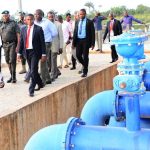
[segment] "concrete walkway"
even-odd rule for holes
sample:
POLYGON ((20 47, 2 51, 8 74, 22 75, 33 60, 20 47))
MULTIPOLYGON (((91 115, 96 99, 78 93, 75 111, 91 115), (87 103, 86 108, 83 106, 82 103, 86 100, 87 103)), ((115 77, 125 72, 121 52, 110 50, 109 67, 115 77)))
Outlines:
MULTIPOLYGON (((35 96, 31 98, 31 97, 28 96, 28 90, 29 84, 24 82, 24 74, 22 75, 18 74, 19 71, 21 66, 18 63, 17 68, 17 83, 15 84, 10 83, 6 83, 4 88, 0 89, 0 117, 1 117, 14 112, 31 103, 38 100, 43 97, 50 93, 60 89, 67 85, 82 79, 78 73, 80 66, 78 65, 76 70, 70 70, 70 68, 65 68, 61 69, 61 71, 62 75, 54 82, 51 84, 47 85, 42 89, 39 91, 35 92, 35 96)), ((90 54, 89 63, 89 73, 88 75, 92 74, 96 71, 104 68, 104 67, 112 65, 108 62, 111 60, 110 55, 109 53, 99 53, 95 54, 90 54)), ((4 81, 6 82, 6 80, 10 77, 9 75, 8 68, 3 66, 2 71, 4 77, 4 81)))

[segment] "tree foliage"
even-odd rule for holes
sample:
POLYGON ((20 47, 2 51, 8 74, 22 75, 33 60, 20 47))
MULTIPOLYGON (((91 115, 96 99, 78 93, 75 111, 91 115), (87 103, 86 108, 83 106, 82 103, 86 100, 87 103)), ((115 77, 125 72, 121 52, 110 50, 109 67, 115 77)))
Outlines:
POLYGON ((142 5, 138 5, 136 9, 136 13, 138 14, 142 14, 147 13, 145 14, 150 13, 150 7, 146 6, 145 6, 141 4, 142 5))
MULTIPOLYGON (((149 23, 150 23, 150 14, 149 16, 150 12, 150 7, 146 6, 145 6, 141 4, 142 5, 138 5, 136 9, 129 9, 125 6, 112 7, 110 10, 103 12, 101 12, 101 14, 107 17, 110 12, 113 12, 118 19, 122 18, 124 10, 127 10, 130 15, 134 15, 134 17, 139 19, 140 20, 141 20, 146 23, 146 22, 149 23)), ((100 10, 95 10, 94 8, 94 11, 92 11, 87 15, 91 17, 89 18, 93 18, 95 14, 94 13, 95 11, 100 12, 100 10)))
POLYGON ((91 10, 91 7, 94 11, 95 8, 93 3, 91 2, 86 2, 84 6, 88 7, 89 9, 89 14, 91 10))

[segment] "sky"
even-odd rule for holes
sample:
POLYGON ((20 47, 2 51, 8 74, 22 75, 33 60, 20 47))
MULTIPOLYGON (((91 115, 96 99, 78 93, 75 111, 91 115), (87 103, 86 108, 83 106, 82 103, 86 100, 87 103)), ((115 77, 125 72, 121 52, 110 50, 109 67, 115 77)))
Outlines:
MULTIPOLYGON (((112 7, 122 6, 123 5, 127 7, 128 8, 135 8, 138 6, 136 5, 142 4, 150 7, 150 0, 101 0, 103 1, 99 0, 22 0, 22 7, 23 11, 31 13, 35 13, 33 12, 37 9, 41 9, 45 11, 43 12, 47 12, 50 10, 54 10, 58 12, 59 14, 67 12, 69 10, 71 10, 72 13, 77 10, 79 10, 82 8, 88 8, 83 5, 87 2, 91 2, 95 5, 95 9, 101 11, 99 12, 108 10, 112 7)), ((18 9, 19 8, 18 4, 18 0, 0 0, 0 9, 1 13, 3 10, 9 10, 11 14, 15 13, 18 9)))

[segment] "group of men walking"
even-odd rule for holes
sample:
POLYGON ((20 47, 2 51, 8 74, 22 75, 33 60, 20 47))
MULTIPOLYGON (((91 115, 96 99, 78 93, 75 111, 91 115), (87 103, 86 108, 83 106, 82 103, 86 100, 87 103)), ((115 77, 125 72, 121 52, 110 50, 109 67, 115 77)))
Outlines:
MULTIPOLYGON (((18 24, 10 19, 9 11, 2 12, 3 21, 0 27, 0 31, 2 39, 6 62, 8 65, 10 72, 10 78, 6 83, 16 83, 16 55, 18 55, 18 59, 22 61, 23 70, 20 71, 21 74, 26 72, 25 64, 25 60, 27 60, 29 68, 27 74, 28 78, 25 79, 32 79, 29 88, 29 94, 31 97, 34 96, 34 91, 39 90, 45 86, 45 84, 50 84, 54 80, 61 74, 57 66, 57 57, 58 53, 62 53, 61 60, 65 58, 65 50, 66 46, 72 42, 72 48, 76 47, 76 57, 83 67, 82 73, 81 77, 86 77, 88 72, 88 63, 89 59, 88 56, 90 47, 94 48, 95 40, 95 35, 93 22, 86 18, 86 13, 85 9, 81 9, 79 13, 79 19, 76 23, 74 27, 74 33, 70 26, 69 21, 64 23, 60 21, 59 20, 61 17, 59 15, 58 21, 55 21, 55 15, 52 11, 47 14, 48 19, 44 19, 44 14, 42 10, 36 10, 34 15, 32 14, 27 14, 24 20, 18 22, 18 24), (40 61, 40 76, 38 66, 40 61), (49 72, 51 72, 52 78, 49 72), (37 84, 38 88, 35 88, 37 84), (19 26, 19 22, 20 24, 20 29, 19 26)), ((76 68, 74 65, 71 70, 76 68)))
MULTIPOLYGON (((98 51, 102 51, 102 28, 101 21, 107 18, 102 16, 98 13, 93 20, 88 19, 86 15, 86 10, 82 9, 74 14, 75 20, 73 23, 71 20, 71 14, 66 14, 66 21, 63 21, 62 16, 58 16, 56 21, 55 15, 52 11, 47 13, 47 18, 48 19, 44 18, 44 13, 41 9, 37 9, 34 14, 27 14, 24 19, 24 14, 20 12, 20 21, 16 22, 10 19, 9 11, 3 11, 2 16, 3 20, 0 25, 0 33, 2 40, 2 44, 4 49, 6 62, 8 66, 10 73, 10 77, 7 83, 16 83, 16 58, 22 62, 22 70, 18 73, 22 74, 27 72, 25 80, 27 82, 31 80, 29 88, 29 96, 34 97, 34 92, 39 90, 47 84, 51 84, 51 82, 58 78, 61 73, 60 72, 57 65, 57 58, 58 54, 61 54, 60 59, 60 68, 64 67, 63 66, 63 60, 65 60, 65 68, 69 67, 69 62, 66 53, 67 46, 72 50, 70 60, 72 60, 72 66, 70 70, 76 69, 76 61, 78 61, 82 66, 80 73, 82 73, 81 77, 86 77, 88 73, 89 55, 89 48, 94 49, 95 43, 95 36, 97 43, 98 47, 98 51), (28 64, 28 72, 26 66, 26 60, 28 64), (40 67, 40 75, 39 73, 39 69, 40 67)), ((115 19, 113 13, 109 14, 110 21, 108 21, 105 32, 103 38, 103 43, 108 33, 109 41, 112 36, 115 36, 122 34, 122 28, 120 20, 115 19)), ((118 56, 115 49, 115 45, 111 45, 111 50, 112 62, 118 61, 118 56)), ((122 20, 123 23, 127 20, 122 20)))

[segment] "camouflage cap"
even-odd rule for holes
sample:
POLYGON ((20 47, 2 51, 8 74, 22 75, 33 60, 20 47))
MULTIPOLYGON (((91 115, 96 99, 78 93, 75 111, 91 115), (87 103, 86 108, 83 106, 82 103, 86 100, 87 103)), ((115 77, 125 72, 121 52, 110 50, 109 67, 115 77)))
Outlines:
POLYGON ((8 15, 9 13, 10 12, 6 10, 1 13, 4 14, 8 15))

